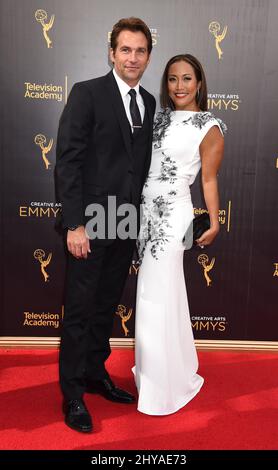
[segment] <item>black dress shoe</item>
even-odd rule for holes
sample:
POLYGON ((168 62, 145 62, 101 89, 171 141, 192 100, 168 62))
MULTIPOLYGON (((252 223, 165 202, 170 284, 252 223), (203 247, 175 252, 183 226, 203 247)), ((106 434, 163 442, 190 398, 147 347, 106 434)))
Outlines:
POLYGON ((106 378, 101 380, 93 380, 87 381, 87 385, 86 392, 89 393, 98 393, 107 399, 111 401, 129 404, 135 402, 135 397, 130 393, 115 386, 115 385, 110 378, 106 378))
POLYGON ((72 399, 74 400, 64 401, 63 406, 63 410, 65 414, 65 423, 71 428, 75 430, 80 432, 87 433, 91 432, 93 428, 92 420, 90 415, 83 400, 81 399, 72 399))

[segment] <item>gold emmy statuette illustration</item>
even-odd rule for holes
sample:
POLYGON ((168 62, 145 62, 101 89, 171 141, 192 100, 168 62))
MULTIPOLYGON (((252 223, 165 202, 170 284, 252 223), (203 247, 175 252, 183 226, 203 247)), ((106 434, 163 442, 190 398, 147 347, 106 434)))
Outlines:
POLYGON ((215 263, 215 258, 212 258, 212 259, 209 265, 207 264, 209 260, 208 256, 206 254, 202 254, 198 256, 198 263, 201 264, 204 270, 204 276, 206 280, 207 284, 207 286, 211 286, 212 281, 208 275, 208 273, 213 267, 215 263))
POLYGON ((139 270, 139 261, 132 260, 132 262, 129 269, 129 275, 133 274, 137 275, 139 270))
POLYGON ((131 307, 128 312, 125 306, 120 304, 117 309, 116 314, 116 315, 120 316, 121 320, 122 327, 126 336, 128 336, 129 331, 125 324, 130 318, 132 314, 133 309, 131 307))
POLYGON ((226 35, 227 31, 227 26, 224 27, 222 33, 218 34, 220 30, 220 24, 216 21, 212 21, 209 25, 209 31, 215 38, 215 46, 218 54, 218 58, 221 59, 223 54, 223 52, 221 49, 219 44, 222 42, 226 35))
POLYGON ((278 263, 274 263, 275 269, 273 275, 273 276, 277 276, 278 278, 278 263))
POLYGON ((47 259, 43 259, 45 258, 45 254, 44 250, 40 249, 36 249, 34 252, 34 258, 39 261, 41 269, 41 272, 44 278, 44 282, 48 282, 49 278, 49 276, 47 272, 45 270, 46 266, 48 266, 50 262, 52 257, 52 253, 49 253, 47 259))
POLYGON ((53 143, 53 139, 51 138, 48 144, 48 145, 45 146, 46 142, 46 138, 43 134, 39 134, 35 136, 34 140, 35 144, 39 146, 41 148, 43 161, 44 161, 46 169, 48 170, 51 164, 49 160, 47 159, 46 154, 49 153, 52 147, 53 143))
POLYGON ((56 15, 51 15, 51 17, 48 23, 44 22, 47 20, 47 14, 45 10, 39 9, 35 12, 35 19, 40 23, 41 23, 43 30, 43 34, 46 41, 47 45, 48 48, 52 48, 52 42, 47 33, 52 27, 54 22, 55 16, 56 15))

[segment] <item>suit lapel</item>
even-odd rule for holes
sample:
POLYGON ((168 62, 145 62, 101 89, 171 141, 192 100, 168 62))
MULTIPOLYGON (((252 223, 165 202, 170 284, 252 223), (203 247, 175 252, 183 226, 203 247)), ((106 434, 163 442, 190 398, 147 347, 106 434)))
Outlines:
POLYGON ((149 117, 151 124, 153 121, 153 114, 151 109, 150 102, 146 93, 144 89, 140 85, 140 93, 143 98, 144 103, 145 107, 145 111, 148 113, 148 117, 149 117))
POLYGON ((144 103, 145 107, 145 113, 147 113, 150 123, 151 130, 149 134, 149 147, 151 150, 152 146, 152 137, 153 119, 153 113, 151 108, 150 101, 147 94, 144 89, 140 85, 140 93, 143 98, 144 103))
POLYGON ((130 124, 127 117, 121 95, 112 71, 107 75, 107 90, 109 94, 111 103, 113 107, 119 123, 121 130, 126 149, 131 159, 132 157, 131 134, 130 124))

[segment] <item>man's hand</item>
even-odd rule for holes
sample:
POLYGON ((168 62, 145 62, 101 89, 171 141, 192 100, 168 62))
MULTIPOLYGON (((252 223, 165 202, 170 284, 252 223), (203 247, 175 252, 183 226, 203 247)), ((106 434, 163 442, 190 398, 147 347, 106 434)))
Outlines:
POLYGON ((87 258, 88 253, 91 253, 90 246, 89 238, 87 236, 84 226, 80 226, 73 230, 68 230, 67 235, 67 246, 70 253, 75 257, 79 259, 80 258, 87 258))

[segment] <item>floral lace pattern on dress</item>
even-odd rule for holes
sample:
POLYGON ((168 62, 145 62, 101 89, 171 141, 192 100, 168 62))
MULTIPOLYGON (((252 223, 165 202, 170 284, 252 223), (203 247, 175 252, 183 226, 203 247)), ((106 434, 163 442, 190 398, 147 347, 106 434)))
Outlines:
POLYGON ((182 122, 183 124, 187 124, 191 123, 195 128, 202 129, 209 121, 216 120, 219 124, 223 133, 227 133, 227 127, 225 123, 220 119, 215 117, 211 112, 199 112, 190 117, 182 122))
POLYGON ((166 229, 171 227, 168 220, 171 210, 172 212, 171 202, 167 200, 162 196, 158 196, 148 204, 145 203, 145 197, 142 198, 143 208, 142 224, 140 232, 140 236, 137 241, 137 246, 139 257, 139 264, 141 264, 147 244, 151 244, 150 250, 153 257, 157 260, 158 258, 158 251, 164 251, 165 244, 169 242, 166 229))
POLYGON ((171 110, 170 108, 166 108, 166 109, 159 112, 157 114, 154 121, 153 132, 153 144, 156 149, 161 147, 161 143, 163 139, 165 136, 167 129, 170 125, 171 121, 171 110))
POLYGON ((162 152, 163 157, 164 157, 161 161, 161 168, 159 177, 157 179, 158 181, 163 182, 169 181, 170 184, 173 184, 177 179, 177 170, 178 168, 176 164, 176 161, 169 156, 162 152))
POLYGON ((153 139, 153 145, 154 149, 159 149, 159 164, 155 174, 150 170, 144 186, 144 188, 155 185, 155 181, 163 184, 160 195, 160 188, 158 188, 158 196, 147 200, 143 194, 141 202, 142 216, 140 234, 137 243, 139 258, 139 264, 141 264, 146 247, 149 243, 151 255, 158 261, 158 253, 163 251, 170 237, 168 228, 172 228, 170 221, 175 202, 175 197, 180 193, 175 184, 179 180, 178 169, 178 161, 162 149, 163 142, 171 126, 193 126, 195 129, 202 130, 204 126, 211 121, 217 121, 223 133, 227 132, 227 127, 222 120, 217 118, 210 111, 202 112, 189 112, 185 119, 175 122, 174 113, 169 107, 164 110, 158 112, 154 120, 153 139), (169 185, 165 191, 165 183, 169 185))

